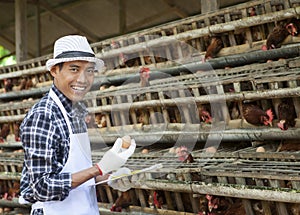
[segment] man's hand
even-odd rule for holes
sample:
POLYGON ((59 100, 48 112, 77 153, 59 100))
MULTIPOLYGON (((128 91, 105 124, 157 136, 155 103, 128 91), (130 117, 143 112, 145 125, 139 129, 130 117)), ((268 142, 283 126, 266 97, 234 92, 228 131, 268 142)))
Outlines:
POLYGON ((131 139, 131 143, 128 149, 126 149, 122 148, 122 139, 118 138, 115 142, 112 148, 106 152, 98 164, 96 164, 100 169, 101 170, 103 175, 104 175, 110 172, 118 169, 125 164, 128 158, 133 154, 136 147, 135 139, 131 139))

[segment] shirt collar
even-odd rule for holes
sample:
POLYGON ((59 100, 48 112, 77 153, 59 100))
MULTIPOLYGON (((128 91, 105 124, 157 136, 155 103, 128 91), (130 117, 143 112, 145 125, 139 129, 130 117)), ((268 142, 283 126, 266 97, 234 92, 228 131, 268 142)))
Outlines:
POLYGON ((88 112, 86 107, 84 103, 82 102, 73 102, 65 96, 62 92, 57 89, 55 85, 52 85, 52 89, 58 97, 60 100, 62 104, 66 110, 66 111, 70 118, 71 117, 81 117, 79 118, 86 116, 88 112))

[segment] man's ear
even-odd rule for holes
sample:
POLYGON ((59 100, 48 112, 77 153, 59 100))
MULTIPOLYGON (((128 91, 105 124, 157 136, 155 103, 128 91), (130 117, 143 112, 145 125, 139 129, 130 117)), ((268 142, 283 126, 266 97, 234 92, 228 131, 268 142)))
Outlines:
POLYGON ((56 64, 54 67, 53 65, 51 69, 50 70, 50 74, 55 78, 58 72, 59 68, 56 64))

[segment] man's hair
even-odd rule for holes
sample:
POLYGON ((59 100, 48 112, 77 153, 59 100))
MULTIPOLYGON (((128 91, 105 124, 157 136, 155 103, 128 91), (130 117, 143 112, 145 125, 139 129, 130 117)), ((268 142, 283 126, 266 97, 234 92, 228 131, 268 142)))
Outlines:
POLYGON ((54 66, 58 66, 60 71, 62 70, 64 62, 62 62, 57 64, 54 66))

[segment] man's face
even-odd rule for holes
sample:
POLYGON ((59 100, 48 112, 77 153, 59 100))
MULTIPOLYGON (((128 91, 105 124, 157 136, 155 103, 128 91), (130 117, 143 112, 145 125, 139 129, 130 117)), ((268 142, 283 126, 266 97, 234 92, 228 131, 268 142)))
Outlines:
POLYGON ((64 62, 61 71, 59 66, 54 66, 51 70, 51 74, 54 78, 54 83, 57 88, 69 99, 74 102, 82 100, 85 95, 90 89, 93 83, 94 79, 95 68, 95 64, 90 62, 84 61, 73 61, 69 62, 64 62))

